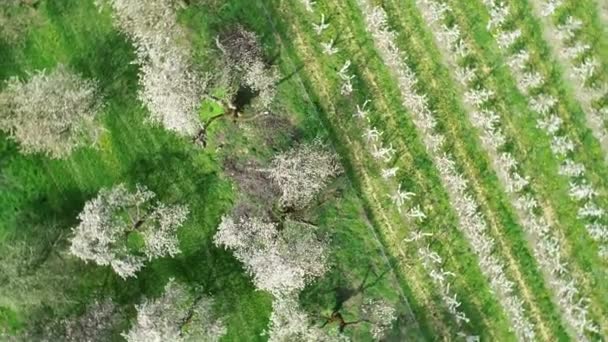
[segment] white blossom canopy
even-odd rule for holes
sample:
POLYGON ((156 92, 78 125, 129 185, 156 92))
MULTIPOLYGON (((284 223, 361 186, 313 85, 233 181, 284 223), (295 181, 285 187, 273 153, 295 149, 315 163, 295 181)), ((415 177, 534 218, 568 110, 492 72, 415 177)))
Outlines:
POLYGON ((202 127, 199 117, 198 111, 206 86, 206 79, 195 71, 191 61, 191 53, 185 31, 178 24, 174 0, 97 0, 99 7, 109 3, 113 11, 116 23, 120 30, 128 36, 136 47, 137 58, 136 62, 140 65, 140 84, 139 97, 150 112, 149 121, 184 136, 194 136, 202 127))
POLYGON ((227 332, 222 319, 218 318, 213 310, 213 298, 203 295, 196 295, 185 286, 171 279, 167 284, 162 296, 153 300, 145 299, 143 303, 137 306, 137 320, 130 330, 122 335, 128 342, 184 342, 188 341, 195 342, 216 342, 227 332))
POLYGON ((248 272, 254 279, 254 283, 257 288, 277 295, 295 293, 303 289, 311 280, 324 274, 327 270, 328 247, 326 241, 318 237, 314 227, 290 221, 284 222, 283 229, 279 230, 277 224, 266 222, 258 218, 242 218, 236 221, 232 217, 224 216, 214 239, 216 245, 232 249, 237 259, 244 263, 248 272))
POLYGON ((282 206, 288 208, 301 209, 307 206, 318 192, 328 184, 331 178, 335 177, 342 173, 343 171, 336 154, 328 150, 318 143, 311 144, 303 144, 293 149, 275 156, 270 166, 266 171, 268 172, 270 179, 278 185, 282 193, 280 200, 282 206))
POLYGON ((337 333, 337 329, 325 330, 318 326, 315 326, 309 316, 300 306, 296 297, 292 296, 279 296, 273 302, 273 311, 270 318, 269 329, 268 333, 269 337, 269 342, 305 342, 309 341, 322 342, 332 342, 349 341, 349 338, 345 335, 337 333))
POLYGON ((65 340, 69 342, 98 341, 107 340, 111 339, 114 328, 120 324, 123 318, 118 311, 118 309, 112 300, 108 299, 101 301, 96 301, 87 307, 86 311, 82 315, 70 318, 63 321, 63 325, 65 329, 65 340))
POLYGON ((229 70, 225 73, 232 73, 234 78, 239 82, 248 87, 252 92, 256 93, 253 105, 258 109, 267 109, 274 99, 276 92, 276 86, 280 78, 280 74, 276 68, 266 64, 263 52, 256 34, 239 27, 221 41, 220 42, 219 36, 215 43, 224 54, 229 70))
POLYGON ((61 158, 65 157, 78 147, 95 145, 99 138, 102 128, 97 119, 101 106, 97 99, 97 86, 95 82, 84 79, 64 66, 59 64, 52 72, 40 71, 33 74, 26 82, 14 76, 8 80, 6 89, 0 94, 0 129, 7 132, 11 138, 20 144, 21 150, 25 153, 43 153, 53 158, 61 158))
POLYGON ((158 202, 153 202, 155 194, 139 184, 134 192, 130 192, 124 184, 120 184, 110 189, 101 189, 97 197, 86 203, 84 209, 79 215, 80 224, 73 229, 74 235, 71 240, 70 253, 86 261, 92 261, 99 265, 110 265, 118 275, 124 278, 131 277, 144 266, 145 259, 150 260, 168 255, 173 256, 180 252, 176 232, 187 218, 189 211, 187 207, 182 205, 169 206, 158 202))

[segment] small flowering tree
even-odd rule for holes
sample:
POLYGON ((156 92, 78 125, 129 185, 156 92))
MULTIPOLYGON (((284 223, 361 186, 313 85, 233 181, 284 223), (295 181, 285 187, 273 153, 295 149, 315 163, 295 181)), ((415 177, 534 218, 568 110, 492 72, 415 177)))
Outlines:
POLYGON ((316 144, 303 144, 291 150, 275 156, 270 166, 266 171, 273 182, 278 185, 282 193, 280 200, 282 208, 301 209, 307 206, 317 193, 327 185, 330 179, 341 174, 343 170, 339 162, 336 154, 315 143, 316 144))
POLYGON ((60 64, 53 72, 38 71, 27 82, 16 77, 10 78, 7 83, 7 87, 0 95, 0 129, 7 132, 11 138, 20 144, 21 150, 25 153, 44 153, 53 158, 61 158, 65 157, 78 147, 96 145, 102 129, 97 119, 101 107, 97 99, 97 86, 95 82, 84 79, 60 64))
POLYGON ((97 197, 86 203, 84 209, 79 215, 80 224, 73 229, 73 235, 71 242, 70 253, 86 261, 92 261, 99 265, 110 265, 119 276, 123 278, 131 277, 144 266, 145 260, 150 260, 168 255, 173 256, 180 253, 176 232, 186 219, 189 212, 186 206, 179 205, 169 206, 159 202, 153 202, 155 194, 143 186, 138 185, 135 192, 131 192, 123 183, 110 189, 102 189, 97 197))
POLYGON ((370 330, 374 339, 378 340, 382 339, 391 328, 397 317, 396 315, 396 311, 390 304, 383 300, 368 299, 362 307, 362 316, 361 320, 371 325, 370 330))
POLYGON ((136 306, 137 312, 137 320, 130 330, 122 335, 128 342, 139 342, 162 341, 181 342, 190 341, 213 342, 218 341, 227 332, 222 320, 213 310, 213 299, 205 295, 196 295, 185 286, 171 279, 165 287, 165 291, 161 297, 153 300, 146 299, 142 304, 136 306))

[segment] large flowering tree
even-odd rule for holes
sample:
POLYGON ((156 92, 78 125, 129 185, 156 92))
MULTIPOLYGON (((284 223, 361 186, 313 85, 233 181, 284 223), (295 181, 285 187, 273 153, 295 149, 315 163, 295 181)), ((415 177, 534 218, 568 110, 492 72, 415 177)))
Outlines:
POLYGON ((191 60, 191 52, 184 29, 177 23, 176 0, 96 0, 99 6, 109 5, 113 11, 115 22, 119 29, 130 38, 136 49, 136 62, 140 67, 140 83, 139 98, 150 112, 149 121, 184 136, 193 137, 203 128, 197 112, 206 88, 206 78, 195 70, 191 60))
POLYGON ((86 261, 92 261, 100 265, 110 265, 118 275, 124 278, 131 277, 144 266, 145 261, 169 255, 174 256, 180 252, 176 232, 187 218, 189 211, 187 207, 182 205, 168 205, 153 201, 155 194, 143 186, 138 185, 133 193, 123 183, 110 189, 102 189, 97 197, 86 203, 84 209, 79 215, 80 224, 73 229, 74 234, 71 240, 70 253, 86 261))
POLYGON ((315 228, 291 221, 283 223, 283 229, 279 230, 278 224, 269 222, 256 217, 234 219, 226 215, 222 220, 214 240, 216 245, 232 249, 237 259, 243 262, 249 274, 253 276, 255 286, 260 289, 276 295, 301 291, 311 280, 324 274, 327 269, 328 246, 325 240, 317 236, 315 228))
POLYGON ((43 153, 53 158, 60 158, 67 157, 77 147, 95 145, 102 130, 100 123, 97 119, 101 106, 97 99, 98 92, 96 83, 90 80, 86 80, 63 65, 59 65, 52 72, 40 71, 33 74, 27 82, 15 76, 8 80, 6 89, 0 94, 0 129, 7 132, 12 139, 19 143, 22 151, 26 153, 43 153))

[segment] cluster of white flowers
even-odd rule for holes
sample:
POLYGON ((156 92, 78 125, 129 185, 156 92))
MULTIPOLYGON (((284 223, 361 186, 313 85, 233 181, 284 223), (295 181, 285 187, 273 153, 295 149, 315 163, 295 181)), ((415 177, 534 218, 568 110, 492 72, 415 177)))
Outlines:
POLYGON ((150 112, 149 122, 162 125, 167 129, 188 137, 194 136, 202 127, 198 114, 198 110, 206 85, 206 79, 194 71, 185 32, 178 24, 174 0, 95 0, 100 8, 107 4, 112 8, 117 26, 131 39, 136 48, 137 62, 140 66, 140 85, 139 98, 146 106, 150 112))
POLYGON ((355 75, 348 74, 348 70, 351 65, 351 61, 347 60, 338 72, 338 76, 342 81, 343 82, 340 89, 340 93, 345 96, 346 96, 350 95, 353 91, 353 86, 352 81, 355 77, 355 75))
MULTIPOLYGON (((330 39, 330 40, 326 42, 322 42, 321 45, 324 54, 331 56, 339 52, 339 49, 335 45, 334 39, 330 39)), ((330 24, 325 21, 325 14, 321 14, 321 20, 319 24, 313 24, 313 28, 317 34, 317 35, 321 35, 323 31, 324 31, 330 27, 330 24)), ((341 91, 343 95, 349 95, 352 91, 351 77, 349 77, 345 74, 340 74, 340 76, 346 84, 350 85, 350 91, 343 85, 342 89, 341 91)), ((310 12, 315 12, 311 5, 305 7, 310 12)), ((301 0, 305 3, 310 2, 310 0, 301 0)), ((343 68, 342 72, 347 71, 343 68)), ((346 70, 348 67, 346 65, 346 70)), ((350 60, 348 63, 350 64, 350 60)))
POLYGON ((132 193, 123 183, 112 188, 100 190, 97 197, 87 202, 79 216, 80 224, 73 229, 73 236, 71 240, 70 253, 86 261, 92 261, 99 265, 110 265, 119 276, 123 278, 131 277, 144 266, 145 259, 150 260, 168 255, 173 256, 180 252, 177 237, 177 230, 187 218, 189 211, 187 207, 181 205, 167 206, 162 203, 152 204, 155 194, 143 186, 138 185, 136 191, 132 193), (142 251, 135 251, 126 243, 131 234, 136 234, 143 237, 144 245, 142 251))
POLYGON ((383 300, 369 299, 362 305, 362 319, 371 324, 371 329, 372 337, 376 340, 380 340, 384 338, 387 332, 392 326, 397 317, 396 314, 396 309, 387 302, 383 300))
MULTIPOLYGON (((374 40, 376 47, 385 63, 396 77, 402 96, 404 105, 411 110, 414 122, 421 134, 429 152, 436 165, 460 222, 459 227, 467 238, 474 251, 480 259, 480 268, 489 280, 491 287, 497 295, 499 300, 512 322, 515 332, 520 339, 525 340, 534 339, 534 326, 526 316, 523 302, 515 292, 513 282, 508 279, 504 271, 504 266, 500 260, 494 253, 494 240, 487 232, 487 224, 474 199, 467 191, 467 179, 457 170, 453 156, 442 148, 445 139, 436 129, 435 113, 430 109, 425 94, 419 94, 416 89, 417 77, 405 62, 404 56, 397 46, 396 41, 396 34, 388 28, 387 16, 382 8, 371 6, 367 0, 359 0, 367 28, 374 40)), ((457 27, 445 28, 441 38, 452 47, 459 39, 460 32, 457 27)), ((471 99, 482 99, 488 94, 477 94, 471 99)), ((434 15, 441 17, 441 7, 434 15)), ((465 53, 461 48, 460 53, 465 53)))
POLYGON ((212 298, 204 295, 196 296, 184 285, 172 279, 166 284, 163 295, 155 300, 145 299, 143 303, 136 306, 137 312, 137 320, 128 332, 122 333, 122 337, 131 342, 170 341, 176 342, 197 341, 217 342, 227 332, 226 328, 221 318, 216 317, 212 307, 214 303, 212 298))
POLYGON ((310 0, 300 0, 302 4, 308 12, 314 13, 314 6, 316 3, 316 1, 310 0))
POLYGON ((82 146, 95 146, 103 129, 98 119, 101 106, 96 97, 98 92, 96 83, 85 79, 62 65, 58 65, 52 72, 40 71, 35 73, 25 82, 16 77, 10 78, 7 82, 7 87, 0 95, 0 129, 8 133, 11 138, 20 144, 20 149, 26 153, 44 153, 53 158, 65 158, 75 149, 82 146))
POLYGON ((316 341, 314 342, 346 342, 351 340, 346 335, 336 332, 332 333, 315 325, 312 318, 302 309, 298 301, 297 296, 287 295, 282 295, 275 298, 272 305, 273 309, 270 318, 269 329, 268 333, 269 337, 269 342, 316 341))
POLYGON ((307 206, 311 201, 328 183, 333 178, 341 174, 343 170, 337 155, 318 142, 311 144, 303 144, 291 150, 279 154, 274 157, 269 168, 265 170, 272 181, 277 184, 282 194, 280 200, 281 206, 285 208, 301 209, 307 206))
MULTIPOLYGON (((533 248, 536 258, 546 271, 549 282, 555 290, 555 295, 566 320, 575 330, 579 339, 583 339, 586 331, 597 331, 596 325, 588 319, 587 301, 577 288, 577 282, 570 274, 566 266, 565 258, 560 237, 543 217, 537 214, 542 209, 538 200, 533 197, 523 181, 520 187, 506 188, 516 196, 515 207, 525 214, 522 226, 526 229, 527 233, 533 236, 535 241, 533 248)), ((566 157, 576 148, 568 136, 560 135, 562 120, 553 111, 559 100, 546 93, 541 92, 530 99, 530 108, 539 114, 538 126, 552 137, 552 150, 558 156, 565 157, 559 173, 570 178, 570 197, 577 201, 585 203, 579 212, 579 216, 596 216, 603 215, 591 201, 597 194, 584 178, 585 167, 566 157)), ((507 64, 520 83, 518 85, 521 92, 527 95, 534 89, 539 89, 544 82, 544 77, 530 65, 528 51, 520 50, 510 54, 507 64), (539 79, 533 86, 521 81, 531 77, 539 79)), ((484 0, 492 18, 488 27, 496 38, 507 30, 502 26, 509 17, 509 7, 494 0, 484 0)), ((517 163, 511 154, 502 153, 499 158, 504 160, 497 165, 505 164, 514 166, 505 168, 500 176, 528 180, 515 170, 517 163)), ((603 237, 602 230, 608 231, 605 225, 592 221, 586 227, 594 237, 603 237)), ((484 124, 484 114, 475 118, 484 124)), ((508 55, 509 49, 502 50, 508 55)))
POLYGON ((236 220, 228 216, 224 216, 214 238, 215 244, 232 250, 236 258, 244 263, 248 273, 253 277, 255 286, 276 296, 298 293, 313 280, 323 275, 327 271, 328 247, 327 241, 318 237, 315 227, 292 221, 285 221, 280 231, 277 223, 271 223, 257 217, 249 218, 242 217, 236 220))
POLYGON ((608 122, 608 118, 605 114, 608 109, 608 105, 602 102, 608 95, 608 78, 602 74, 603 65, 593 51, 590 43, 586 41, 583 33, 583 22, 578 18, 572 15, 566 16, 560 23, 556 23, 551 16, 555 10, 564 5, 563 1, 557 1, 541 0, 542 8, 540 12, 544 23, 551 32, 555 32, 556 40, 549 39, 547 43, 555 49, 557 59, 563 64, 567 75, 574 83, 576 96, 584 111, 590 127, 594 135, 600 142, 604 152, 608 154, 608 133, 604 127, 608 122))

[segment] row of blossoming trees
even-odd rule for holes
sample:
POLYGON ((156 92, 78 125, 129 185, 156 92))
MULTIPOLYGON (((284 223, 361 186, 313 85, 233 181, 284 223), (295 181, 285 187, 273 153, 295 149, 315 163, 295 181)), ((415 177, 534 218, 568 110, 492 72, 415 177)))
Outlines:
MULTIPOLYGON (((436 286, 446 308, 460 327, 459 335, 473 341, 478 337, 465 333, 468 329, 463 325, 471 321, 460 308, 461 304, 451 289, 456 274, 445 269, 443 258, 430 247, 434 235, 425 227, 426 215, 419 205, 415 204, 416 194, 405 190, 396 179, 399 168, 393 165, 398 155, 392 144, 386 145, 381 139, 384 133, 372 124, 369 115, 373 98, 355 106, 352 117, 361 124, 362 136, 368 147, 370 155, 378 164, 381 170, 380 174, 389 187, 394 188, 389 197, 397 210, 402 216, 403 222, 413 228, 405 240, 406 248, 414 247, 421 262, 429 277, 436 286)), ((415 76, 403 62, 403 57, 394 42, 395 33, 388 28, 386 13, 380 8, 363 1, 359 5, 363 13, 367 29, 373 38, 381 55, 399 76, 400 86, 407 86, 404 101, 408 107, 413 106, 417 108, 424 105, 424 97, 415 93, 410 85, 415 82, 415 76)), ((344 96, 352 94, 355 77, 350 71, 353 62, 347 59, 337 71, 337 77, 341 82, 339 93, 344 96)), ((482 220, 477 212, 476 205, 466 206, 473 211, 461 217, 471 229, 464 231, 475 239, 475 243, 479 241, 486 244, 487 251, 491 251, 491 243, 483 232, 477 233, 470 225, 482 220)), ((446 173, 456 173, 455 169, 446 158, 438 155, 444 137, 431 134, 427 135, 431 153, 437 153, 437 160, 448 162, 440 164, 446 173)), ((333 56, 340 50, 333 40, 320 42, 324 55, 333 56)), ((321 13, 319 22, 312 25, 315 33, 320 36, 329 26, 325 21, 325 15, 321 13)), ((509 281, 504 278, 496 280, 508 287, 500 292, 509 295, 509 281)), ((433 119, 427 117, 430 121, 419 120, 421 127, 432 127, 433 119)), ((314 12, 314 8, 309 1, 302 1, 308 12, 314 12)), ((498 266, 490 269, 500 277, 502 268, 498 266)), ((471 196, 464 196, 463 201, 472 201, 471 196)), ((467 182, 460 178, 459 184, 467 182)), ((487 262, 498 262, 495 258, 487 262)), ((513 305, 521 305, 516 300, 513 305)))
MULTIPOLYGON (((537 260, 545 272, 545 276, 549 282, 568 324, 575 328, 579 337, 584 335, 587 330, 597 332, 597 328, 589 318, 586 298, 582 297, 577 280, 572 274, 567 265, 568 254, 564 254, 562 237, 556 232, 545 216, 545 209, 540 205, 541 201, 531 185, 530 177, 526 176, 515 155, 508 150, 510 139, 503 130, 502 113, 495 99, 495 89, 487 88, 481 80, 480 74, 485 65, 478 63, 472 65, 471 61, 480 59, 475 57, 475 47, 471 46, 472 39, 460 30, 457 24, 449 24, 450 7, 446 3, 430 0, 419 1, 419 7, 437 39, 448 44, 440 44, 444 57, 452 68, 455 81, 461 85, 463 101, 467 104, 470 120, 481 131, 481 141, 491 159, 495 170, 511 198, 512 205, 517 209, 520 223, 526 234, 531 237, 532 249, 537 260)), ((509 48, 516 40, 519 34, 507 31, 496 33, 497 44, 502 48, 509 48)), ((533 88, 539 81, 540 75, 529 73, 519 78, 520 86, 533 88)), ((495 17, 496 13, 505 14, 493 8, 489 27, 493 27, 500 19, 495 17)), ((495 2, 487 1, 488 6, 495 6, 495 2)))
POLYGON ((454 158, 445 146, 445 138, 437 128, 436 114, 430 107, 425 94, 421 94, 416 90, 417 77, 407 64, 404 54, 397 46, 395 33, 388 29, 386 14, 381 8, 371 6, 367 1, 361 0, 359 4, 364 14, 368 30, 372 35, 377 49, 384 61, 395 77, 400 90, 404 106, 409 109, 412 114, 414 123, 427 147, 427 151, 433 160, 442 180, 443 185, 447 191, 460 222, 459 227, 479 259, 482 272, 486 275, 490 285, 511 321, 516 335, 521 339, 534 339, 534 326, 526 315, 522 300, 514 290, 514 284, 507 276, 504 270, 504 265, 498 256, 494 254, 494 240, 488 233, 488 225, 474 198, 469 192, 466 177, 457 170, 454 158))
MULTIPOLYGON (((548 43, 553 43, 556 57, 564 63, 566 72, 575 82, 576 88, 581 89, 577 93, 577 99, 588 117, 599 141, 606 143, 605 123, 608 107, 606 100, 608 81, 605 73, 606 67, 596 55, 596 51, 582 36, 582 21, 569 14, 560 24, 548 18, 547 28, 554 31, 558 39, 556 43, 551 39, 547 39, 548 43)), ((586 175, 585 165, 574 162, 573 157, 582 146, 577 146, 562 130, 562 121, 556 110, 560 104, 560 99, 541 92, 530 101, 531 110, 546 118, 538 123, 554 141, 554 152, 562 164, 559 172, 570 179, 570 198, 579 204, 578 218, 584 223, 590 236, 600 244, 599 255, 608 260, 608 227, 605 216, 607 210, 597 202, 600 193, 586 175)), ((517 51, 504 51, 510 58, 509 65, 516 77, 528 73, 534 73, 538 79, 536 86, 521 90, 526 96, 544 84, 545 77, 535 70, 535 66, 530 60, 529 50, 524 49, 517 51)), ((503 30, 502 24, 509 19, 509 7, 494 4, 492 11, 495 23, 493 30, 503 30)), ((549 17, 564 5, 565 1, 538 1, 539 14, 543 17, 549 17)), ((513 32, 519 32, 518 28, 513 32)))
POLYGON ((608 94, 608 78, 606 73, 608 66, 599 56, 602 47, 591 39, 592 35, 585 35, 584 21, 575 14, 570 13, 568 7, 577 3, 563 0, 540 0, 531 2, 541 20, 547 33, 547 43, 552 47, 555 56, 564 68, 569 80, 574 84, 576 91, 576 97, 586 114, 589 125, 595 136, 600 142, 605 154, 608 154, 608 136, 607 127, 608 103, 605 98, 608 94))
MULTIPOLYGON (((503 131, 502 113, 493 88, 487 88, 483 81, 484 73, 490 67, 471 61, 476 60, 476 47, 470 45, 472 40, 453 23, 448 4, 436 1, 419 1, 418 6, 440 44, 462 92, 462 96, 472 123, 480 130, 483 146, 488 152, 494 169, 508 193, 525 233, 529 236, 534 255, 539 262, 567 325, 571 327, 576 339, 586 339, 589 334, 597 334, 599 328, 589 313, 589 300, 579 285, 580 269, 568 265, 569 253, 564 250, 565 241, 547 217, 547 207, 535 191, 536 184, 525 173, 516 155, 510 152, 509 144, 516 140, 503 131)), ((403 191, 400 185, 391 182, 399 168, 384 166, 392 164, 394 150, 392 146, 382 146, 381 137, 385 133, 372 126, 368 120, 363 135, 369 144, 372 156, 380 161, 383 167, 381 176, 398 189, 392 197, 400 209, 403 204, 413 199, 415 194, 403 191)), ((586 199, 578 213, 580 219, 589 218, 586 226, 592 236, 601 243, 605 238, 605 227, 601 219, 603 215, 598 207, 591 201, 598 193, 579 178, 572 178, 570 195, 575 201, 586 199)), ((499 47, 507 51, 520 42, 520 32, 508 30, 496 32, 496 24, 502 25, 508 13, 502 5, 487 0, 492 16, 488 29, 493 30, 499 47)), ((374 26, 386 27, 386 14, 380 9, 369 8, 363 10, 369 31, 374 35, 379 52, 396 50, 395 40, 387 42, 387 38, 395 35, 389 30, 374 30, 374 26)), ((521 339, 535 339, 532 325, 524 320, 525 316, 516 312, 523 312, 522 302, 506 300, 507 310, 513 315, 514 328, 521 339), (521 308, 512 307, 513 302, 521 308)), ((529 96, 536 96, 545 81, 539 72, 525 70, 525 75, 516 75, 519 88, 535 90, 529 96)), ((339 92, 343 95, 352 93, 354 76, 348 73, 352 61, 347 60, 339 70, 337 75, 343 82, 339 92)), ((566 154, 573 143, 566 139, 553 137, 552 152, 566 154)), ((567 176, 569 170, 581 170, 584 177, 584 167, 570 159, 566 159, 559 171, 567 176)), ((366 120, 371 100, 356 106, 354 117, 366 120)), ((331 56, 340 51, 334 40, 320 43, 325 54, 331 56)), ((329 26, 323 13, 319 23, 312 26, 318 36, 329 26)), ((415 230, 406 241, 420 241, 431 234, 415 230)), ((398 53, 388 57, 382 56, 389 67, 394 67, 399 59, 398 53)), ((406 214, 424 221, 424 213, 415 207, 406 214)), ((530 107, 543 106, 543 96, 531 100, 530 107)), ((442 260, 439 256, 426 251, 424 259, 442 260)), ((427 144, 431 150, 443 143, 428 139, 427 144)), ((402 72, 395 75, 399 82, 406 77, 411 77, 411 73, 402 72)), ((544 129, 549 121, 546 117, 539 119, 539 127, 544 129)), ((441 279, 442 284, 449 272, 440 277, 434 274, 433 279, 441 279)), ((420 108, 418 103, 405 103, 407 107, 420 108)), ((312 12, 314 8, 308 0, 303 3, 312 12)), ((434 125, 417 124, 423 130, 434 125)), ((601 247, 599 255, 603 255, 605 247, 601 247)), ((555 129, 560 130, 559 120, 555 129)), ((410 88, 409 93, 415 92, 410 88)))

